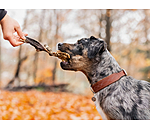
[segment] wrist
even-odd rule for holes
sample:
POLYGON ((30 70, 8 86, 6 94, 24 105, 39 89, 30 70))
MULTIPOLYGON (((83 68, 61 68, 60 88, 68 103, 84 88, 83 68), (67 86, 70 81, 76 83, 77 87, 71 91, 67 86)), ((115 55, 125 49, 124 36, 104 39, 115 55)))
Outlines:
POLYGON ((0 21, 6 16, 7 12, 5 9, 0 9, 0 21))
POLYGON ((5 21, 8 16, 7 14, 1 19, 0 24, 1 24, 5 21))

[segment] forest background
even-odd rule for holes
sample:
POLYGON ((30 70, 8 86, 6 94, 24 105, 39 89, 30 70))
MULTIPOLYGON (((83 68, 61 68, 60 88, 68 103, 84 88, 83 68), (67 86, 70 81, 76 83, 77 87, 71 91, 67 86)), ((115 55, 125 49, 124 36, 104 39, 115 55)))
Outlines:
MULTIPOLYGON (((92 36, 103 38, 107 42, 109 50, 121 67, 125 69, 129 75, 137 79, 150 81, 150 13, 150 9, 79 9, 8 9, 8 14, 19 22, 23 31, 28 33, 28 36, 37 40, 44 44, 48 44, 55 52, 57 49, 57 43, 62 42, 68 42, 75 43, 79 39, 92 36)), ((44 52, 36 52, 34 48, 28 44, 24 44, 18 47, 13 48, 7 41, 3 40, 1 32, 0 37, 0 89, 8 88, 12 88, 20 86, 35 86, 62 84, 68 84, 65 89, 75 94, 80 94, 79 99, 74 97, 74 102, 81 102, 80 106, 85 103, 82 102, 85 97, 90 100, 89 96, 93 95, 90 90, 88 81, 84 75, 80 72, 63 71, 60 67, 60 60, 54 57, 51 57, 44 52)), ((30 114, 26 117, 19 115, 24 115, 19 111, 25 107, 19 109, 13 108, 17 112, 13 116, 9 116, 11 112, 10 108, 10 102, 14 102, 16 105, 19 101, 20 93, 17 92, 12 94, 18 95, 16 100, 10 92, 1 91, 2 95, 0 105, 5 107, 0 107, 0 112, 5 112, 0 118, 2 119, 63 119, 58 117, 52 116, 52 112, 55 116, 57 112, 51 111, 43 107, 44 111, 48 111, 50 115, 44 118, 44 112, 36 115, 38 116, 33 115, 37 112, 33 110, 34 114, 30 114), (7 102, 2 98, 9 94, 11 95, 8 98, 7 102)), ((101 119, 101 118, 96 112, 96 115, 87 115, 83 114, 69 116, 64 119, 101 119)), ((33 99, 36 99, 38 94, 44 97, 46 93, 38 93, 44 90, 34 90, 24 95, 26 97, 33 95, 33 99)), ((32 108, 38 101, 27 99, 27 103, 32 108)), ((54 89, 52 93, 47 94, 49 97, 49 94, 58 97, 58 89, 54 89)), ((94 103, 90 101, 86 101, 91 104, 91 108, 86 108, 87 112, 92 109, 96 111, 94 107, 94 103)), ((67 101, 68 93, 60 93, 67 101)), ((68 113, 75 111, 70 108, 63 108, 68 109, 68 113)), ((49 101, 47 95, 45 98, 45 104, 49 101)), ((79 111, 81 112, 85 111, 85 108, 79 111)), ((67 115, 65 112, 60 116, 67 115)), ((25 109, 30 111, 30 107, 25 109)), ((61 106, 54 104, 56 106, 62 107, 61 106)), ((60 111, 62 111, 61 107, 60 111)))
MULTIPOLYGON (((57 51, 57 42, 64 42, 75 43, 79 39, 92 36, 103 38, 107 42, 109 51, 110 51, 122 68, 126 70, 128 74, 138 79, 143 79, 149 81, 150 72, 150 50, 149 52, 150 44, 150 28, 149 30, 150 22, 150 10, 143 9, 137 10, 127 10, 123 9, 119 10, 115 9, 110 10, 108 9, 104 9, 100 10, 96 9, 84 9, 86 10, 78 9, 80 10, 70 9, 32 9, 24 10, 15 9, 9 10, 8 8, 8 14, 19 22, 23 31, 28 33, 28 36, 33 38, 39 41, 44 44, 48 44, 52 49, 53 51, 57 51)), ((59 64, 60 60, 54 57, 50 57, 44 52, 37 53, 33 47, 27 44, 24 44, 21 46, 13 48, 7 41, 3 40, 1 32, 0 53, 0 83, 1 88, 6 87, 11 80, 14 79, 11 85, 16 86, 30 85, 42 83, 50 84, 57 83, 69 83, 70 89, 76 93, 80 93, 89 87, 88 82, 86 78, 81 72, 77 72, 65 71, 61 69, 59 64)))

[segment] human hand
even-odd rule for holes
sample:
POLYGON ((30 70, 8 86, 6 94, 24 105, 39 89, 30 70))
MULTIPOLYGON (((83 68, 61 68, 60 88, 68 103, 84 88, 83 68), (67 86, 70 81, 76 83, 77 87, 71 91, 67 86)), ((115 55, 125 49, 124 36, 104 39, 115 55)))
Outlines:
POLYGON ((29 35, 27 34, 22 32, 21 28, 20 27, 20 26, 17 21, 13 19, 8 15, 6 13, 6 15, 0 22, 2 28, 3 36, 4 39, 9 41, 13 47, 18 46, 24 43, 19 40, 21 39, 25 40, 25 39, 24 35, 25 36, 29 35), (17 32, 17 34, 13 34, 16 32, 17 32))

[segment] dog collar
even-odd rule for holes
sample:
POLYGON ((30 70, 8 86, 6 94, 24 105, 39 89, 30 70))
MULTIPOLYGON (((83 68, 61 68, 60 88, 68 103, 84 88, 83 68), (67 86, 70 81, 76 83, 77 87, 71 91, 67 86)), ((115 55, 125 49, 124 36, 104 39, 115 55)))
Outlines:
POLYGON ((95 93, 101 90, 111 84, 119 80, 121 77, 126 76, 127 76, 127 74, 125 70, 123 69, 121 69, 123 70, 118 73, 114 73, 108 76, 97 82, 93 85, 91 87, 92 92, 95 93))

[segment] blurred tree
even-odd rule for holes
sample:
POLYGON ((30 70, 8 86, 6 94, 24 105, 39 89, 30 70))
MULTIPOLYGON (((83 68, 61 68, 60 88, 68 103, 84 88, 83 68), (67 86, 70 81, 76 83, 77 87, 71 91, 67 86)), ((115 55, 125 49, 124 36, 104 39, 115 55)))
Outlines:
MULTIPOLYGON (((125 10, 115 9, 117 10, 109 9, 95 9, 91 10, 87 9, 81 10, 42 10, 36 9, 34 10, 28 10, 28 17, 24 19, 24 24, 25 30, 29 33, 29 37, 36 39, 44 44, 46 43, 55 51, 56 45, 58 42, 67 41, 68 39, 73 41, 83 37, 88 37, 92 35, 99 37, 103 39, 107 42, 109 49, 113 55, 119 63, 121 67, 126 69, 129 74, 134 77, 139 79, 143 78, 150 77, 150 73, 149 69, 150 63, 150 48, 149 44, 150 36, 150 10, 125 10), (144 69, 142 73, 137 70, 144 69)), ((16 51, 11 51, 7 48, 2 48, 1 51, 9 50, 5 53, 9 54, 3 56, 1 66, 3 63, 2 71, 6 73, 3 73, 5 77, 2 76, 2 82, 5 82, 7 80, 12 81, 9 78, 7 73, 12 74, 13 72, 13 84, 17 85, 22 84, 26 85, 30 84, 30 85, 42 83, 47 83, 49 84, 56 83, 61 80, 57 78, 61 71, 61 76, 58 78, 62 78, 63 74, 68 77, 72 74, 66 71, 62 71, 58 66, 58 58, 50 57, 46 52, 35 53, 35 49, 29 45, 24 44, 16 51), (14 69, 16 65, 15 74, 12 68, 10 68, 10 63, 14 69), (25 56, 29 56, 27 60, 22 60, 25 56), (18 77, 14 79, 15 76, 18 77)))
POLYGON ((141 72, 142 70, 145 74, 145 72, 148 72, 147 64, 149 62, 148 58, 150 53, 149 52, 149 27, 149 14, 150 16, 149 10, 114 10, 112 11, 116 13, 113 15, 114 19, 113 17, 112 30, 112 37, 115 39, 111 40, 116 42, 112 42, 113 47, 112 48, 112 53, 115 55, 117 55, 116 58, 119 63, 128 73, 130 75, 134 77, 139 79, 144 78, 145 80, 149 80, 149 79, 145 77, 150 77, 148 76, 149 74, 147 73, 143 78, 143 74, 141 72), (144 69, 145 67, 145 71, 144 69))
POLYGON ((148 44, 149 42, 148 36, 149 22, 149 10, 148 9, 144 9, 144 13, 145 17, 144 21, 144 25, 145 31, 144 29, 145 33, 145 43, 148 44))
POLYGON ((111 16, 111 14, 112 10, 110 9, 104 9, 100 10, 78 10, 81 12, 77 14, 77 17, 80 22, 79 23, 80 27, 82 27, 87 35, 89 36, 92 35, 96 35, 94 36, 102 38, 107 42, 108 50, 111 51, 110 43, 111 35, 111 24, 113 20, 111 16))
MULTIPOLYGON (((144 44, 147 48, 147 49, 143 51, 142 48, 137 51, 140 53, 144 53, 145 55, 145 57, 146 61, 150 61, 150 46, 149 48, 150 44, 149 38, 150 39, 148 36, 150 36, 149 32, 150 32, 149 30, 150 26, 150 18, 149 20, 150 16, 150 10, 146 9, 144 9, 143 12, 144 12, 144 16, 145 16, 144 20, 142 24, 144 25, 144 34, 146 35, 143 36, 145 40, 144 41, 145 43, 144 44)), ((150 64, 148 64, 148 65, 140 69, 140 71, 144 74, 143 77, 144 79, 150 82, 150 64)))
MULTIPOLYGON (((54 44, 58 43, 59 32, 60 20, 59 19, 60 15, 59 17, 60 13, 59 15, 60 11, 61 10, 56 10, 55 8, 54 12, 55 18, 55 24, 56 22, 55 26, 56 26, 54 38, 54 44)), ((54 85, 55 83, 56 77, 57 63, 57 59, 54 59, 54 67, 52 71, 53 74, 52 79, 54 85)))
MULTIPOLYGON (((13 80, 10 80, 6 87, 11 87, 11 85, 15 82, 13 81, 18 80, 18 82, 17 86, 20 86, 20 80, 19 76, 20 70, 22 63, 29 57, 26 55, 22 58, 21 59, 22 46, 22 44, 19 48, 18 57, 18 62, 14 76, 12 79, 13 80)), ((26 29, 27 25, 28 13, 29 15, 29 9, 28 11, 27 9, 26 14, 24 21, 24 24, 22 30, 23 31, 26 29)))
MULTIPOLYGON (((61 32, 61 30, 63 23, 67 22, 67 16, 70 12, 70 10, 66 10, 62 9, 58 10, 54 9, 53 12, 54 10, 54 18, 52 19, 56 20, 54 22, 55 27, 54 38, 53 42, 54 42, 53 46, 56 48, 57 43, 60 41, 62 41, 64 36, 63 35, 61 32)), ((57 68, 58 61, 59 60, 55 58, 54 61, 54 67, 52 71, 53 75, 52 76, 52 81, 54 85, 56 82, 56 74, 57 70, 58 66, 57 68)))
MULTIPOLYGON (((45 18, 45 11, 47 10, 43 9, 41 12, 40 16, 39 25, 40 29, 38 39, 39 42, 42 42, 42 35, 44 30, 43 29, 44 24, 43 26, 45 18)), ((36 74, 37 76, 38 64, 38 57, 39 53, 37 52, 35 52, 35 55, 33 65, 34 63, 33 72, 33 77, 35 84, 36 82, 36 76, 37 78, 36 74)))
POLYGON ((111 9, 107 9, 106 12, 105 16, 106 22, 106 33, 105 42, 106 40, 108 50, 111 51, 110 43, 111 33, 111 22, 112 24, 111 17, 111 9))

